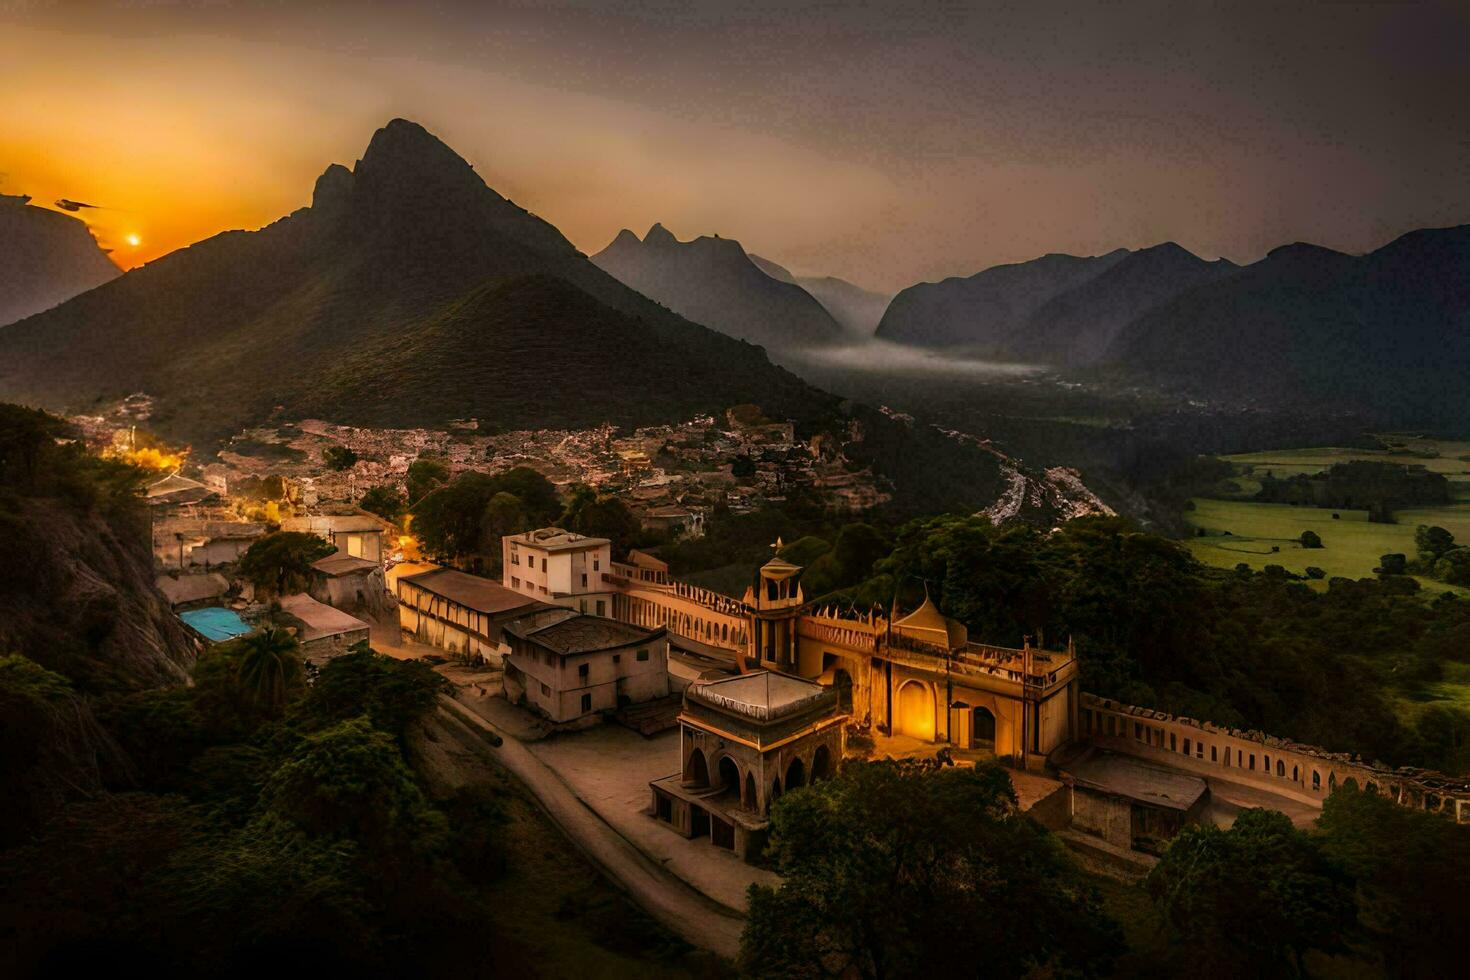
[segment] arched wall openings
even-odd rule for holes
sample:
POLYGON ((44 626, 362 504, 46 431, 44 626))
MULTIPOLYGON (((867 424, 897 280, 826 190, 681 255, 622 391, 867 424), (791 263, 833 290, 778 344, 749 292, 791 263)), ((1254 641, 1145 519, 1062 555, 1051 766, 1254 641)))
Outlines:
POLYGON ((685 785, 695 787, 709 786, 709 775, 707 761, 702 750, 696 748, 691 753, 686 765, 682 780, 685 785))
POLYGON ((898 714, 895 730, 900 734, 926 741, 933 741, 936 734, 934 696, 927 683, 915 680, 907 680, 900 686, 897 699, 898 714))

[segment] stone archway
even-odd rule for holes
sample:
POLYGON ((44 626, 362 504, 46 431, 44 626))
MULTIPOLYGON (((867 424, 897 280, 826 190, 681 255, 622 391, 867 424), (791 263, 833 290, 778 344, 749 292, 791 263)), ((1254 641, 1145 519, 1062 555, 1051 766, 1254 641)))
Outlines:
POLYGON ((928 685, 920 681, 910 680, 903 683, 899 689, 897 701, 898 713, 895 733, 919 739, 926 742, 933 741, 936 733, 934 699, 928 685))
POLYGON ((682 781, 686 786, 697 787, 705 787, 709 785, 709 775, 707 761, 701 749, 696 748, 691 753, 686 763, 682 781))
POLYGON ((718 760, 717 769, 718 785, 727 793, 733 794, 738 797, 741 789, 739 768, 732 756, 724 755, 718 760))
POLYGON ((838 707, 839 711, 851 713, 853 709, 853 681, 850 673, 845 668, 837 668, 833 675, 833 686, 838 693, 838 707))
POLYGON ((757 793, 757 788, 753 773, 746 773, 742 803, 745 808, 751 810, 758 810, 757 793))
POLYGON ((821 745, 817 749, 813 757, 810 780, 814 786, 818 781, 830 778, 833 774, 833 767, 831 753, 827 745, 821 745))
POLYGON ((970 747, 993 750, 995 746, 996 732, 996 719, 994 714, 989 708, 978 706, 972 709, 972 722, 970 736, 970 747))
POLYGON ((786 773, 785 786, 788 792, 806 785, 806 769, 802 758, 798 757, 791 760, 786 773))

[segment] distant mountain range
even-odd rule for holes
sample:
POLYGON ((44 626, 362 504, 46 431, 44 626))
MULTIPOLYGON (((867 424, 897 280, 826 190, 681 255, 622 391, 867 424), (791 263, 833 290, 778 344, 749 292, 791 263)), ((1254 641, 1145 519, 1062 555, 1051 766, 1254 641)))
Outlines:
POLYGON ((83 222, 55 211, 28 205, 29 197, 22 195, 0 195, 0 327, 50 308, 120 275, 120 271, 99 246, 83 222))
POLYGON ((1308 244, 1286 245, 1228 276, 1190 289, 1138 316, 1124 327, 1101 360, 1103 364, 1151 382, 1214 398, 1267 405, 1364 412, 1398 424, 1463 426, 1470 423, 1470 226, 1414 231, 1364 256, 1352 256, 1308 244))
POLYGON ((351 424, 427 426, 469 416, 516 428, 657 422, 753 401, 777 416, 813 419, 836 402, 771 364, 760 350, 689 322, 625 286, 593 265, 552 226, 492 191, 463 159, 416 123, 396 119, 376 133, 354 169, 332 164, 317 181, 312 204, 256 232, 231 231, 181 249, 53 309, 0 330, 0 396, 56 409, 89 409, 139 390, 156 396, 155 426, 193 440, 211 442, 279 411, 287 417, 324 417, 351 424))
MULTIPOLYGON (((825 433, 856 466, 868 465, 893 483, 897 508, 911 512, 984 509, 1023 483, 1043 505, 1024 518, 1054 522, 1076 495, 1067 483, 1027 470, 997 451, 820 391, 771 363, 761 349, 690 321, 621 283, 578 252, 557 229, 494 192, 455 152, 414 122, 398 119, 377 131, 354 168, 333 164, 317 180, 311 204, 258 231, 229 231, 184 248, 0 331, 0 398, 66 412, 94 412, 138 391, 155 398, 150 427, 206 450, 251 424, 313 417, 368 427, 433 427, 470 416, 507 429, 654 424, 753 402, 771 417, 794 420, 805 438, 825 433)), ((718 270, 743 264, 779 328, 833 338, 843 329, 808 293, 757 270, 736 243, 711 239, 692 248, 718 270)), ((685 248, 655 234, 653 248, 685 248)))
POLYGON ((820 302, 845 330, 858 337, 869 337, 873 335, 891 299, 891 295, 868 290, 840 278, 828 276, 797 276, 778 263, 751 253, 749 259, 770 277, 799 286, 820 302))
POLYGON ((736 240, 707 235, 683 243, 660 224, 653 225, 642 240, 624 228, 606 248, 591 257, 593 263, 628 286, 668 307, 674 312, 726 334, 777 351, 828 344, 843 339, 843 327, 819 301, 789 278, 777 279, 756 265, 736 240))
POLYGON ((927 347, 964 347, 983 355, 1005 357, 1033 314, 1051 299, 1096 277, 1128 256, 1128 250, 1120 249, 1095 258, 1052 253, 1031 261, 993 267, 966 278, 950 278, 938 283, 923 283, 903 289, 894 297, 876 330, 879 339, 927 347))

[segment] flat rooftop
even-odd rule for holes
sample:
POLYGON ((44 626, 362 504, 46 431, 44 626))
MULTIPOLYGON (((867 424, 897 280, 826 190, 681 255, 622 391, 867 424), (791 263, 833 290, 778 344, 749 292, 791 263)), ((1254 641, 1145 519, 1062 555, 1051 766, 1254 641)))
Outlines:
POLYGON ((586 550, 611 544, 610 539, 586 536, 560 528, 550 527, 525 532, 511 536, 511 540, 517 544, 549 552, 586 550))
POLYGON ((371 629, 369 624, 336 608, 318 601, 305 594, 298 594, 281 598, 281 610, 302 623, 299 637, 303 642, 358 631, 371 629))
POLYGON ((1078 786, 1103 792, 1158 807, 1183 811, 1189 810, 1209 789, 1204 779, 1184 772, 1124 755, 1108 752, 1099 752, 1065 768, 1075 779, 1078 786))
POLYGON ((802 679, 766 670, 733 676, 700 684, 690 687, 688 693, 700 701, 758 719, 768 719, 795 712, 822 699, 827 690, 822 685, 802 679))
POLYGON ((356 573, 369 572, 381 568, 380 563, 372 560, 355 557, 340 552, 312 562, 312 567, 330 577, 337 577, 356 573))
POLYGON ((611 619, 580 613, 567 609, 553 609, 515 620, 504 628, 513 635, 532 642, 563 656, 576 655, 621 648, 649 642, 663 636, 664 630, 650 631, 611 619))
POLYGON ((448 568, 435 568, 430 570, 400 577, 398 582, 407 583, 472 610, 492 615, 539 605, 538 600, 507 588, 494 580, 448 568))

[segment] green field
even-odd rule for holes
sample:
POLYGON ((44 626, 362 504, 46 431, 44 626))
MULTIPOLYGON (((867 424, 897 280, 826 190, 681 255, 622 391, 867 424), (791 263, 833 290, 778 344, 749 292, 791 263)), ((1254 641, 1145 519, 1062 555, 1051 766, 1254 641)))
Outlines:
POLYGON ((1453 483, 1461 499, 1470 499, 1470 441, 1433 440, 1404 435, 1377 435, 1384 448, 1364 449, 1344 447, 1320 447, 1235 454, 1220 458, 1235 464, 1242 475, 1236 479, 1245 494, 1254 493, 1259 487, 1258 477, 1268 471, 1278 478, 1318 473, 1337 463, 1356 461, 1395 462, 1423 466, 1433 472, 1442 473, 1453 483))
MULTIPOLYGON (((1232 568, 1242 561, 1258 571, 1268 564, 1276 564, 1301 575, 1309 565, 1324 569, 1328 577, 1369 578, 1383 553, 1403 553, 1411 559, 1415 556, 1414 533, 1420 523, 1445 527, 1460 541, 1470 542, 1470 503, 1434 508, 1408 509, 1396 513, 1397 524, 1368 523, 1366 510, 1343 510, 1335 521, 1332 510, 1248 501, 1195 498, 1195 509, 1184 515, 1192 527, 1205 529, 1206 536, 1189 538, 1187 545, 1199 560, 1215 567, 1232 568), (1322 538, 1323 549, 1303 549, 1297 541, 1302 531, 1311 529, 1322 538)), ((1422 577, 1419 582, 1430 591, 1470 592, 1422 577)))

